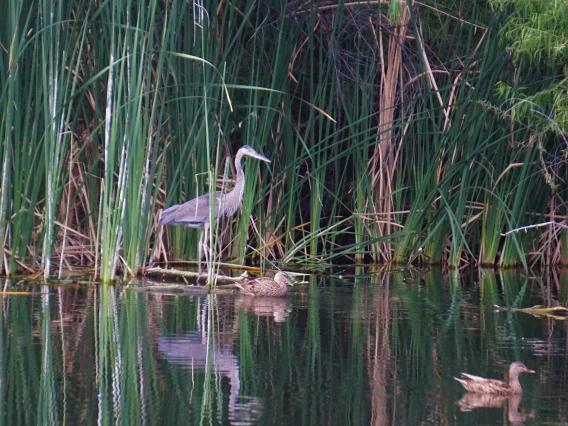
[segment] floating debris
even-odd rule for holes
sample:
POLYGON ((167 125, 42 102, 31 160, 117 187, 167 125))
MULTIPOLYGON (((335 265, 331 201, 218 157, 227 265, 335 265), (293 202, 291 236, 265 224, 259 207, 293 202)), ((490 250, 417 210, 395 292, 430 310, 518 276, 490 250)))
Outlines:
POLYGON ((562 306, 550 307, 545 307, 541 305, 536 305, 532 307, 524 308, 520 308, 502 307, 498 305, 494 305, 494 309, 497 311, 507 311, 522 312, 531 315, 539 317, 543 316, 559 320, 564 320, 568 318, 568 308, 562 306))

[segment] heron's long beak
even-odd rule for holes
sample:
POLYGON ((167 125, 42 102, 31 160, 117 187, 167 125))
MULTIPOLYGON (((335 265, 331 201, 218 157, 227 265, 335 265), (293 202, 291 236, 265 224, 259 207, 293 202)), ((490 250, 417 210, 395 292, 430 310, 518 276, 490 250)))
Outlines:
POLYGON ((272 161, 270 160, 264 156, 260 154, 257 153, 258 156, 256 156, 254 157, 262 161, 270 163, 272 161))
POLYGON ((526 369, 525 372, 530 374, 534 374, 535 372, 535 370, 526 369))

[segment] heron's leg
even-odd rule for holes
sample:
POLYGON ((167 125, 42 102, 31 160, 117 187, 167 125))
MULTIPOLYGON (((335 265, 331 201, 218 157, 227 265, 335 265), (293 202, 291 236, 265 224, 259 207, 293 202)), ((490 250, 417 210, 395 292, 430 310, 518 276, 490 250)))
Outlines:
POLYGON ((203 243, 204 235, 205 235, 204 230, 200 230, 201 233, 198 245, 198 272, 200 276, 202 272, 202 270, 201 263, 203 247, 203 243))
POLYGON ((203 249, 205 254, 205 258, 208 276, 211 269, 211 263, 210 265, 211 257, 211 253, 209 247, 209 223, 205 223, 207 224, 204 224, 204 238, 203 249))

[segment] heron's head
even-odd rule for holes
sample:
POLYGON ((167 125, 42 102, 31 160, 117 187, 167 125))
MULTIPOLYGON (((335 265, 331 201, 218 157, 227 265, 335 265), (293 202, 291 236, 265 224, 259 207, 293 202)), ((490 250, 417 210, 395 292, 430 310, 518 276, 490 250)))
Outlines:
POLYGON ((249 156, 257 159, 263 161, 270 163, 271 162, 269 159, 255 151, 251 146, 247 145, 243 145, 238 151, 237 155, 244 156, 249 156))

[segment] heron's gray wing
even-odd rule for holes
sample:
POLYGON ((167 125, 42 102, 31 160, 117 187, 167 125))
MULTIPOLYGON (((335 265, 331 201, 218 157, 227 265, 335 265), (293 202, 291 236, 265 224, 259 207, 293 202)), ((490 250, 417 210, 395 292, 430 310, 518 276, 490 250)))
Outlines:
MULTIPOLYGON (((180 205, 174 205, 163 211, 162 216, 160 220, 160 224, 180 225, 197 228, 203 228, 205 223, 210 223, 210 215, 209 194, 205 194, 201 196, 188 201, 180 205)), ((216 200, 216 206, 215 210, 218 211, 218 199, 220 192, 217 193, 216 200)), ((217 220, 218 215, 217 213, 214 220, 217 220)))

